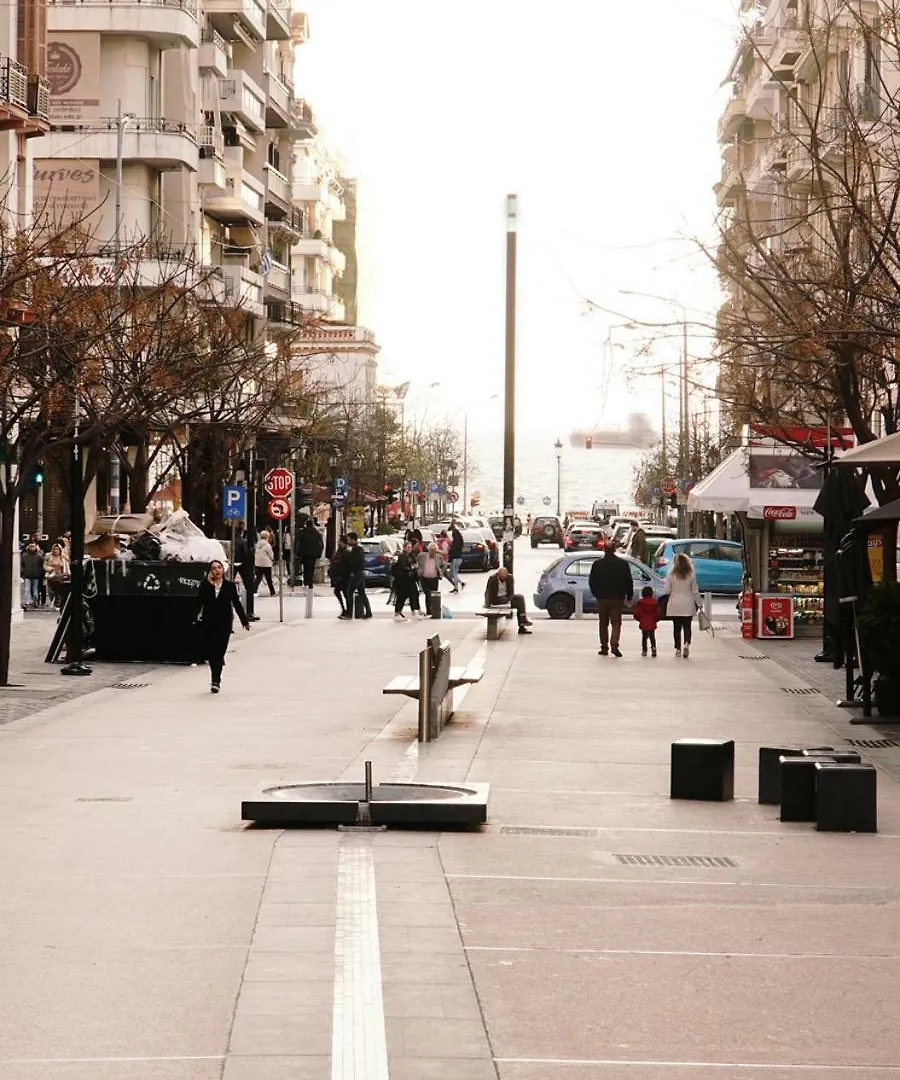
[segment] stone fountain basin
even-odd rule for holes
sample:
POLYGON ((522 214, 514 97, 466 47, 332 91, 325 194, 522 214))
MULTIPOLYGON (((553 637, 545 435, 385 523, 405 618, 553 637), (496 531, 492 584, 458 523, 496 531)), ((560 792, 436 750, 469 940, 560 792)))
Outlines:
MULTIPOLYGON (((440 826, 447 825, 476 825, 486 823, 489 784, 469 784, 384 783, 373 785, 371 800, 368 804, 369 822, 373 825, 440 826)), ((263 785, 254 798, 242 803, 242 820, 271 824, 289 824, 352 825, 360 822, 360 804, 365 802, 366 791, 363 782, 300 782, 263 785)))

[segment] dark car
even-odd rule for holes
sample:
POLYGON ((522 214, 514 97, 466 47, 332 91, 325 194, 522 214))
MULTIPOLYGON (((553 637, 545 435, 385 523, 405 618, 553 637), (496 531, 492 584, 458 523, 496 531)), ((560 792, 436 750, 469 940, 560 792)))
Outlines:
MULTIPOLYGON (((576 610, 576 595, 580 592, 584 613, 597 611, 596 600, 589 589, 589 577, 591 568, 599 553, 585 552, 562 556, 545 569, 540 578, 534 596, 534 603, 537 608, 546 610, 552 619, 569 619, 576 610)), ((633 583, 632 604, 640 598, 642 588, 648 585, 652 588, 654 596, 658 599, 665 593, 665 580, 651 568, 629 556, 619 555, 629 566, 633 583)))
POLYGON ((606 545, 606 534, 600 526, 593 523, 582 523, 569 526, 564 538, 564 547, 567 552, 581 550, 603 550, 606 545))
MULTIPOLYGON (((504 518, 500 515, 492 515, 487 520, 496 540, 500 541, 503 539, 504 525, 504 518)), ((517 514, 514 519, 514 535, 517 539, 522 533, 522 520, 517 514)))
POLYGON ((482 530, 472 529, 461 530, 463 541, 463 546, 461 570, 472 570, 487 571, 491 569, 491 552, 486 538, 482 530))
POLYGON ((537 516, 533 521, 530 536, 531 548, 537 548, 539 544, 551 543, 561 548, 564 548, 564 530, 559 516, 537 516))
MULTIPOLYGON (((364 573, 366 585, 381 585, 388 586, 390 582, 390 571, 391 565, 398 551, 398 545, 394 537, 368 537, 359 539, 359 546, 363 550, 364 562, 364 573)), ((402 551, 402 537, 399 546, 402 551)))

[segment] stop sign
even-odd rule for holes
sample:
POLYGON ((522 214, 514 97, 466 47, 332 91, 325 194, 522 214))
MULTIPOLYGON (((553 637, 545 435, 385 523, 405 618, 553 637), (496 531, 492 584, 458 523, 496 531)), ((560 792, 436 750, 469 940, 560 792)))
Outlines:
POLYGON ((292 494, 293 488, 293 474, 285 468, 277 467, 266 473, 264 481, 264 488, 266 493, 273 498, 285 498, 292 494))

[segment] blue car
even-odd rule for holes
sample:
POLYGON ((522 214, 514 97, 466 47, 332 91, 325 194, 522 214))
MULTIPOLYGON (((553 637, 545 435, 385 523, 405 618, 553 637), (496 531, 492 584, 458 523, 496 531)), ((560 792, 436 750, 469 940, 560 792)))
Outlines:
POLYGON ((668 540, 658 548, 654 563, 657 573, 664 577, 670 570, 676 554, 682 552, 688 555, 693 563, 699 589, 704 592, 738 595, 742 590, 744 573, 743 569, 742 546, 739 542, 705 538, 684 538, 668 540))
MULTIPOLYGON (((603 552, 580 552, 562 556, 549 565, 541 575, 534 597, 535 608, 547 611, 552 619, 569 619, 574 612, 576 604, 575 597, 580 591, 584 612, 596 612, 596 601, 589 589, 589 576, 594 560, 603 556, 603 552)), ((642 589, 649 584, 655 597, 660 598, 665 592, 665 581, 649 567, 631 556, 617 555, 629 565, 634 585, 632 603, 640 598, 642 589)))
POLYGON ((364 559, 364 570, 365 582, 367 586, 390 586, 391 567, 395 557, 402 549, 402 538, 382 536, 383 537, 360 538, 359 545, 363 551, 364 559))

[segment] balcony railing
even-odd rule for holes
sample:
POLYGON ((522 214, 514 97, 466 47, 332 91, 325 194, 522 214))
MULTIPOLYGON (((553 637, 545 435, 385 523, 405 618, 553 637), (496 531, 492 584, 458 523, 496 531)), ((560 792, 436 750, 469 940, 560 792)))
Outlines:
POLYGON ((49 108, 50 90, 48 81, 42 76, 31 74, 28 78, 28 114, 43 121, 49 121, 49 108))
POLYGON ((220 159, 224 158, 224 133, 214 126, 206 125, 199 128, 197 141, 203 156, 208 157, 213 156, 220 159))
MULTIPOLYGON (((181 134, 196 143, 196 136, 191 127, 183 122, 170 120, 163 118, 129 118, 124 134, 145 133, 156 133, 181 134)), ((97 132, 102 131, 116 131, 120 119, 116 117, 102 117, 97 119, 82 121, 72 124, 54 125, 54 129, 62 127, 68 130, 73 130, 97 132)))
POLYGON ((289 180, 272 165, 267 164, 264 166, 267 176, 267 190, 271 195, 288 204, 291 202, 291 186, 289 180))
POLYGON ((213 27, 205 27, 201 33, 201 43, 206 44, 211 44, 226 53, 230 53, 230 45, 223 36, 218 33, 213 27))
POLYGON ((27 69, 23 65, 8 57, 0 57, 0 100, 27 111, 28 107, 28 76, 27 69))
POLYGON ((197 0, 48 0, 48 6, 62 6, 71 7, 75 6, 116 7, 165 7, 183 10, 196 19, 198 11, 197 0))

